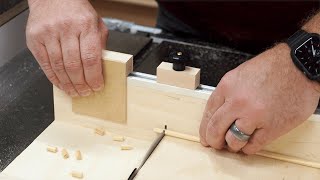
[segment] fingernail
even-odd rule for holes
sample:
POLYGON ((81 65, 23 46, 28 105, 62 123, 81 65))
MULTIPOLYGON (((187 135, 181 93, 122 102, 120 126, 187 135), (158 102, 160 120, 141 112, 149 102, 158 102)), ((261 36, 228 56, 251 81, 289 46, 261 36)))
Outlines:
POLYGON ((92 89, 95 91, 101 91, 104 87, 104 85, 102 85, 100 86, 92 89))
POLYGON ((60 84, 58 84, 58 88, 62 90, 63 90, 63 86, 60 84))
POLYGON ((200 142, 203 146, 208 147, 209 145, 202 139, 200 139, 200 142))
POLYGON ((81 96, 85 96, 84 97, 91 95, 91 91, 89 89, 88 91, 80 92, 81 96))
POLYGON ((72 97, 78 97, 79 96, 78 93, 74 92, 72 92, 68 94, 72 97))

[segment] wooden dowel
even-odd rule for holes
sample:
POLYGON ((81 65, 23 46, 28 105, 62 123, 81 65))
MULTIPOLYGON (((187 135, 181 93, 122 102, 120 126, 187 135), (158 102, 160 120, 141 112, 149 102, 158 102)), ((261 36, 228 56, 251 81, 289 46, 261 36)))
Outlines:
MULTIPOLYGON (((200 142, 200 139, 198 137, 190 135, 177 132, 169 130, 165 130, 165 135, 168 135, 169 136, 178 138, 191 141, 196 142, 200 142)), ((154 128, 154 132, 161 133, 163 132, 163 129, 158 128, 154 128)))
POLYGON ((316 162, 309 161, 305 160, 290 156, 280 154, 267 151, 260 151, 255 154, 257 155, 265 157, 274 159, 283 161, 288 162, 305 166, 316 168, 320 169, 320 163, 316 162))
POLYGON ((83 173, 81 172, 76 171, 72 171, 71 174, 72 177, 80 179, 83 179, 83 173))
POLYGON ((82 155, 80 150, 77 150, 75 153, 76 159, 78 160, 82 160, 82 155))
MULTIPOLYGON (((287 162, 305 166, 316 168, 320 169, 320 163, 316 162, 308 161, 294 157, 290 156, 282 155, 283 154, 274 153, 266 151, 260 151, 255 154, 264 157, 270 158, 287 162)), ((169 130, 165 130, 165 135, 166 135, 177 138, 191 141, 200 143, 200 141, 199 137, 181 133, 169 130)), ((158 133, 162 133, 163 131, 163 129, 158 128, 154 128, 154 132, 158 133)))

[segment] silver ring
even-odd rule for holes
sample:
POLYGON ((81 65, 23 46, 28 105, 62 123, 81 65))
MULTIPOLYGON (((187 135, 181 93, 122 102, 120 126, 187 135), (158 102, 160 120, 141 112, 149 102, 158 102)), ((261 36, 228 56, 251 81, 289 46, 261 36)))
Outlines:
POLYGON ((243 141, 248 141, 250 137, 250 135, 248 135, 239 130, 235 123, 235 122, 229 127, 231 128, 229 128, 232 133, 238 140, 243 141))

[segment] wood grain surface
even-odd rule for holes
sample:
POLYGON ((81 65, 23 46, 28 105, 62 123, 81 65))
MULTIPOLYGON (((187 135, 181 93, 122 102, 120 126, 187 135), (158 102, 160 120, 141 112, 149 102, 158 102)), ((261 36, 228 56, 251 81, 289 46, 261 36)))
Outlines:
MULTIPOLYGON (((70 172, 79 171, 83 173, 85 179, 95 180, 106 179, 118 180, 126 179, 134 168, 138 166, 157 134, 153 132, 153 128, 162 128, 165 124, 171 130, 197 137, 203 109, 211 92, 186 89, 158 83, 151 80, 142 81, 133 77, 127 77, 127 110, 128 118, 126 123, 121 124, 92 117, 77 114, 72 111, 72 99, 58 89, 54 87, 55 121, 23 152, 1 173, 0 177, 4 179, 24 179, 28 180, 59 179, 70 179, 70 172), (60 153, 50 153, 45 149, 49 146, 55 146, 60 150, 66 148, 70 154, 74 154, 76 150, 81 150, 83 159, 79 161, 73 156, 67 159, 63 159, 60 153), (94 128, 102 128, 106 130, 105 135, 101 136, 94 133, 94 128), (125 142, 113 141, 113 136, 126 136, 125 142), (130 151, 121 151, 121 145, 129 145, 133 147, 130 151)), ((203 180, 218 179, 232 180, 237 179, 320 179, 320 170, 291 163, 258 156, 248 156, 205 148, 198 143, 166 136, 138 174, 136 180, 156 179, 199 179, 203 180)), ((273 152, 309 160, 312 156, 313 161, 319 162, 320 149, 319 144, 319 116, 312 116, 308 121, 264 149, 273 152)))

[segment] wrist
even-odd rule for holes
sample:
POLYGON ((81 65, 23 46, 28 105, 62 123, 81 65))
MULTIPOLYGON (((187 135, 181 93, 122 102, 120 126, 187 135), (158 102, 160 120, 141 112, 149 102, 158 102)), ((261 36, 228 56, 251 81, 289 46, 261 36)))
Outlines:
POLYGON ((39 0, 28 0, 28 3, 29 7, 33 6, 33 4, 37 1, 39 0))
POLYGON ((320 34, 320 30, 319 26, 320 22, 319 23, 320 19, 320 12, 318 13, 304 25, 301 29, 302 29, 309 33, 315 33, 320 34))
POLYGON ((298 68, 294 63, 290 54, 291 50, 289 46, 285 43, 280 43, 273 48, 275 53, 276 60, 281 59, 281 61, 283 61, 282 65, 285 66, 287 71, 292 72, 287 74, 288 75, 292 75, 296 77, 297 78, 296 85, 302 85, 306 87, 304 88, 310 89, 316 91, 316 92, 320 98, 320 83, 316 81, 312 80, 311 80, 300 70, 298 68))

